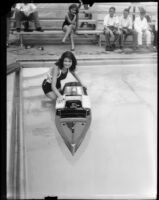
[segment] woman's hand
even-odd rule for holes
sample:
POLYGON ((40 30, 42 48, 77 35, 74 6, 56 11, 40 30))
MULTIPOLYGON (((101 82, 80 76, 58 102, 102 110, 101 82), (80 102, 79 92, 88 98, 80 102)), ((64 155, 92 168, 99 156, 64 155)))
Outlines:
POLYGON ((61 95, 61 96, 58 97, 57 100, 60 104, 61 103, 65 100, 65 97, 61 95))
POLYGON ((82 85, 84 93, 85 94, 87 94, 87 87, 84 85, 82 85))
POLYGON ((84 84, 80 82, 80 83, 84 90, 87 90, 87 86, 84 84))
POLYGON ((82 86, 86 91, 87 89, 87 87, 86 86, 82 84, 82 86))

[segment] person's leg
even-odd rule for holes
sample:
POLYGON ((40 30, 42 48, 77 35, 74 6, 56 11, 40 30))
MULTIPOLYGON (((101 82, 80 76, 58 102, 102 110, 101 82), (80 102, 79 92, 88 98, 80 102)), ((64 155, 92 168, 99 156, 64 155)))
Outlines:
POLYGON ((110 31, 105 29, 104 31, 105 37, 105 49, 108 50, 110 49, 110 31))
POLYGON ((154 30, 153 34, 154 34, 153 46, 157 48, 158 46, 158 31, 154 30))
POLYGON ((154 35, 153 46, 157 46, 157 33, 155 29, 153 32, 154 35))
MULTIPOLYGON (((48 98, 52 100, 56 100, 57 99, 57 95, 52 91, 49 92, 45 94, 48 98)), ((61 94, 61 88, 58 88, 58 90, 61 94)))
POLYGON ((156 32, 156 47, 158 50, 158 31, 154 31, 156 32))
POLYGON ((24 31, 27 31, 29 28, 29 21, 27 17, 26 18, 26 22, 25 20, 23 24, 24 26, 24 31))
POLYGON ((10 27, 10 17, 7 17, 7 39, 6 43, 7 41, 7 46, 9 46, 9 41, 10 27))
POLYGON ((21 26, 21 22, 25 17, 24 13, 20 11, 16 11, 15 13, 16 27, 17 30, 20 30, 21 26))
POLYGON ((142 33, 143 35, 142 31, 137 31, 137 36, 138 46, 141 46, 142 44, 142 33))
POLYGON ((41 27, 38 15, 38 12, 36 11, 32 13, 28 16, 28 18, 30 21, 34 21, 35 27, 37 30, 42 30, 41 27))
POLYGON ((73 35, 73 30, 70 35, 71 45, 71 50, 73 51, 75 48, 73 35))
POLYGON ((146 37, 146 44, 148 48, 151 44, 151 33, 148 29, 145 33, 146 37))
POLYGON ((72 25, 66 25, 63 27, 63 31, 65 32, 64 38, 63 36, 62 42, 64 43, 68 37, 71 33, 73 29, 72 25))
POLYGON ((52 109, 56 108, 55 107, 57 97, 56 96, 54 93, 55 92, 50 91, 52 92, 49 92, 45 94, 48 99, 49 100, 42 100, 41 102, 43 107, 47 107, 48 108, 49 106, 49 109, 52 104, 52 109))
POLYGON ((119 35, 119 48, 122 49, 123 49, 124 44, 124 40, 126 33, 125 35, 124 31, 120 30, 119 35))
POLYGON ((113 30, 114 38, 112 45, 113 49, 117 48, 116 47, 117 40, 118 42, 121 37, 121 31, 115 30, 116 29, 113 30))
POLYGON ((56 95, 52 90, 51 92, 49 92, 45 94, 48 98, 52 100, 56 100, 57 96, 56 95))
POLYGON ((132 35, 133 39, 133 49, 136 49, 137 43, 137 32, 135 30, 131 29, 130 30, 130 34, 132 35))
POLYGON ((128 33, 127 31, 126 37, 130 35, 132 35, 133 40, 132 43, 133 43, 132 46, 135 51, 137 44, 137 32, 136 31, 132 29, 128 29, 128 33))
POLYGON ((42 83, 42 89, 44 93, 48 98, 52 100, 56 99, 56 95, 52 90, 51 83, 47 82, 47 81, 45 78, 42 83))

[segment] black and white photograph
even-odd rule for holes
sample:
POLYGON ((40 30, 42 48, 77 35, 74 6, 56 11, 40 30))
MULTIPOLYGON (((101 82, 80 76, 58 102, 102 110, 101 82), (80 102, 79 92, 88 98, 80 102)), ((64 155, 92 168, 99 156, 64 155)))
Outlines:
POLYGON ((6 85, 6 176, 6 199, 11 200, 29 199, 94 200, 122 200, 157 199, 157 194, 157 71, 158 41, 158 1, 143 2, 105 2, 88 2, 80 0, 61 3, 36 3, 23 0, 12 5, 6 15, 6 85))

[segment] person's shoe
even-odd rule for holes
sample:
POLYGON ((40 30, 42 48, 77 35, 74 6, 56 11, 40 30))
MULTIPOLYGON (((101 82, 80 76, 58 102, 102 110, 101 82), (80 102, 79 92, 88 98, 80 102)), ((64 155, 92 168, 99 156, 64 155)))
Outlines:
POLYGON ((25 45, 25 49, 30 49, 32 47, 29 45, 25 45))
POLYGON ((119 49, 123 50, 123 46, 119 46, 119 49))
POLYGON ((111 46, 112 50, 115 50, 116 46, 117 45, 113 44, 111 46))
POLYGON ((142 45, 138 45, 136 48, 136 50, 140 50, 138 51, 143 50, 143 46, 142 45))
POLYGON ((43 32, 44 31, 41 27, 39 27, 35 29, 37 30, 35 31, 43 32))
POLYGON ((146 48, 151 51, 153 50, 153 47, 151 45, 147 45, 146 48))
POLYGON ((111 47, 112 46, 106 46, 105 49, 105 51, 113 51, 111 47))
POLYGON ((122 52, 126 53, 124 54, 129 54, 133 53, 133 50, 130 48, 124 48, 124 50, 122 52))
POLYGON ((138 48, 141 49, 143 48, 143 45, 138 45, 138 48))
POLYGON ((24 29, 24 32, 33 32, 33 30, 31 29, 24 29))
POLYGON ((132 51, 136 51, 137 49, 137 47, 135 45, 132 49, 134 50, 132 51))
POLYGON ((157 47, 155 46, 153 46, 153 50, 156 51, 157 51, 157 47))
POLYGON ((16 28, 16 31, 19 32, 22 30, 20 28, 16 28))

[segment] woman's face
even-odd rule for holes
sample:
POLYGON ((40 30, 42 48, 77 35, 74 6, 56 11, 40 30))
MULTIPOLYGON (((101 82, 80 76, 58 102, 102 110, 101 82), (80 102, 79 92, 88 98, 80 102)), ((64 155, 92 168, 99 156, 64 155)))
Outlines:
POLYGON ((66 69, 70 68, 72 65, 72 60, 71 59, 66 57, 65 59, 64 57, 63 65, 66 69))
POLYGON ((76 8, 72 8, 71 10, 70 8, 70 12, 73 14, 76 14, 76 8))

